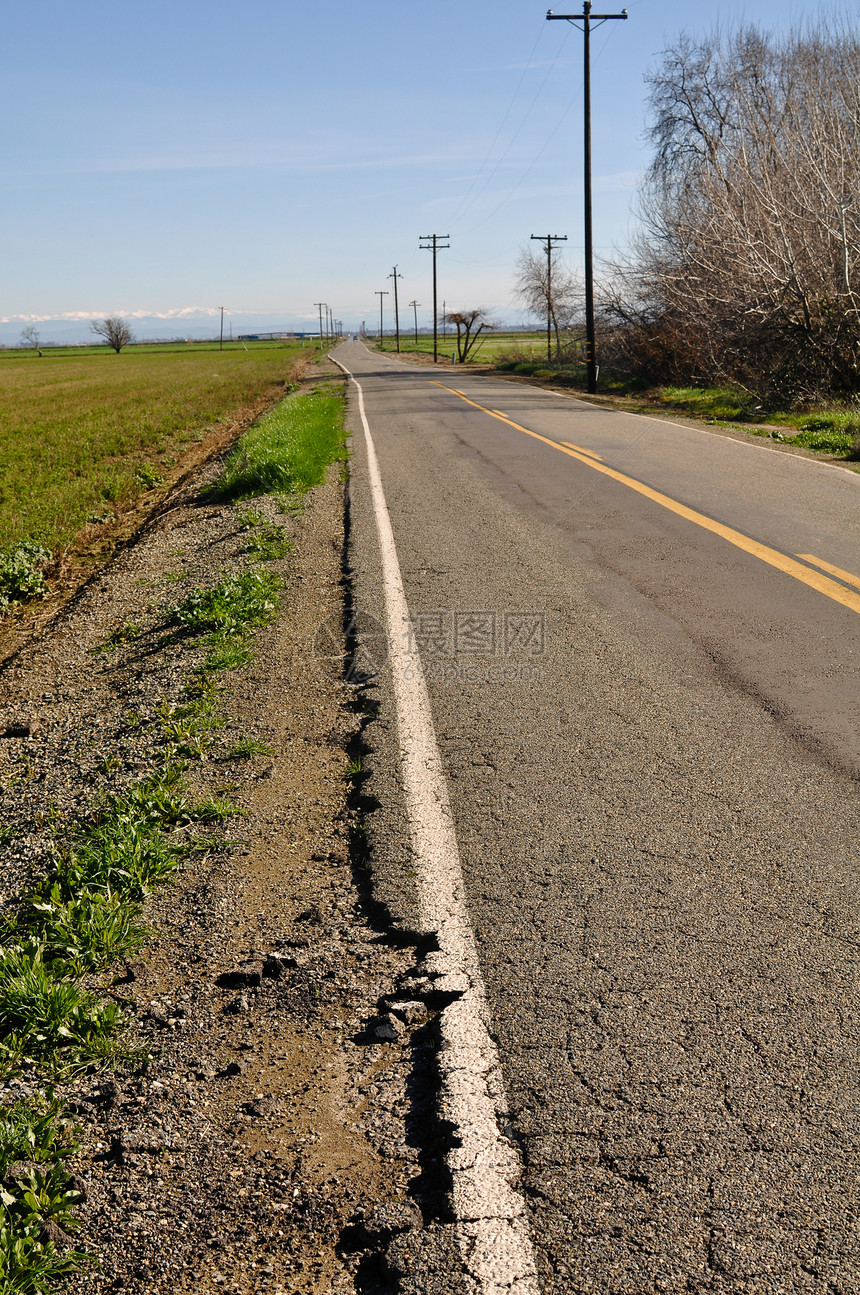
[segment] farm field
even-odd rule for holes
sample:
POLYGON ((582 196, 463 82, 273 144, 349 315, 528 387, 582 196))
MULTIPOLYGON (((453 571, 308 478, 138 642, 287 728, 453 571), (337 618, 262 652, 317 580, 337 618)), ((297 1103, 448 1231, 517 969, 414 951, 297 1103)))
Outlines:
MULTIPOLYGON (((545 355, 546 338, 545 331, 521 331, 523 332, 488 333, 482 337, 469 362, 481 363, 494 362, 503 354, 515 351, 521 352, 524 359, 539 359, 545 355)), ((433 336, 419 333, 417 345, 414 339, 414 332, 407 327, 401 327, 400 350, 402 354, 433 354, 433 336)), ((456 349, 456 333, 449 328, 446 333, 439 332, 438 345, 440 354, 449 354, 456 349)), ((383 337, 382 351, 392 351, 396 349, 394 336, 387 333, 383 337)), ((368 344, 378 344, 378 334, 368 334, 368 344)))
POLYGON ((128 348, 118 355, 103 347, 56 349, 39 358, 31 352, 0 352, 0 554, 24 540, 55 553, 67 546, 89 520, 103 521, 146 489, 158 484, 190 442, 202 440, 213 425, 252 405, 275 399, 289 383, 299 357, 316 355, 318 348, 298 342, 271 342, 224 348, 196 344, 128 348))

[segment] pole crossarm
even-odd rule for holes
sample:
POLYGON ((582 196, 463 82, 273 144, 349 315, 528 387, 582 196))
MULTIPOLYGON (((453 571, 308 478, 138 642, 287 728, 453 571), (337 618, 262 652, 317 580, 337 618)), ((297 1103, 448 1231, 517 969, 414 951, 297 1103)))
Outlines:
POLYGON ((563 20, 573 23, 580 22, 587 18, 592 25, 599 25, 608 20, 626 20, 629 16, 626 9, 617 14, 596 14, 591 12, 589 4, 588 13, 576 14, 555 14, 551 9, 546 13, 547 20, 563 20))

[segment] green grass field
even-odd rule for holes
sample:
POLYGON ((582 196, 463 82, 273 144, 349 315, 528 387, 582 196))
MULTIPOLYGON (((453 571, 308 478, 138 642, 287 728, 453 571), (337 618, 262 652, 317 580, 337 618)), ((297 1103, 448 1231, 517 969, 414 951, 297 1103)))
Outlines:
MULTIPOLYGON (((493 333, 482 335, 469 361, 476 363, 495 363, 502 354, 515 351, 521 352, 524 360, 539 359, 544 356, 546 347, 545 332, 517 332, 513 333, 493 333)), ((403 354, 418 353, 433 355, 433 337, 419 333, 416 345, 414 333, 406 328, 401 331, 400 349, 403 354)), ((456 352, 456 333, 449 330, 444 334, 440 331, 438 337, 439 354, 447 357, 456 352)), ((395 352, 396 346, 394 337, 387 334, 383 338, 382 350, 395 352)), ((368 342, 372 345, 377 338, 373 335, 368 335, 368 342)))
POLYGON ((229 346, 220 352, 217 343, 130 347, 118 355, 104 347, 53 349, 40 358, 31 352, 0 352, 0 554, 22 540, 32 541, 55 553, 67 546, 90 518, 106 518, 116 507, 159 481, 188 442, 202 438, 213 424, 262 397, 275 400, 289 381, 298 357, 315 353, 311 344, 276 342, 229 346))

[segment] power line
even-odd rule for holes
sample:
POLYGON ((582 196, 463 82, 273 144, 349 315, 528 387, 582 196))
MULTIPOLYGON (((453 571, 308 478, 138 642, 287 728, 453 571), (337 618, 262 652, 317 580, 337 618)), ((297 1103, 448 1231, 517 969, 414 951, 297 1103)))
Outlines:
MULTIPOLYGON (((488 223, 510 200, 521 187, 546 152, 550 144, 564 124, 579 99, 581 88, 581 83, 567 106, 558 117, 553 128, 545 137, 540 149, 533 155, 529 164, 513 186, 488 214, 467 229, 458 232, 464 235, 468 235, 488 223)), ((594 61, 598 61, 606 45, 598 51, 594 61)))
POLYGON ((514 133, 510 139, 506 148, 497 161, 481 187, 469 203, 463 209, 464 196, 450 223, 452 224, 457 217, 462 218, 470 211, 494 177, 519 136, 539 99, 549 78, 557 65, 564 48, 564 41, 561 48, 546 73, 532 101, 514 133))
MULTIPOLYGON (((477 172, 462 198, 451 219, 452 224, 458 217, 472 190, 481 178, 510 115, 526 75, 531 69, 532 61, 544 30, 542 24, 539 32, 527 61, 521 72, 519 80, 510 100, 491 144, 477 172)), ((531 111, 531 106, 526 114, 526 118, 531 111)), ((503 154, 501 161, 506 154, 503 154)))

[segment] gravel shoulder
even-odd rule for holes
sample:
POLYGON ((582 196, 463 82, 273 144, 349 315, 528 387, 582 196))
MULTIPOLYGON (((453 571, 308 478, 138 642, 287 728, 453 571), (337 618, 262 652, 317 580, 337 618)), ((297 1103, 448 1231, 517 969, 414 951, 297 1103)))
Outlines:
MULTIPOLYGON (((135 1053, 110 1072, 91 1071, 59 1090, 80 1130, 81 1150, 73 1166, 86 1193, 76 1239, 98 1262, 69 1284, 72 1292, 334 1292, 427 1290, 411 1256, 420 1232, 423 1254, 447 1245, 423 1221, 445 1211, 437 1178, 433 1080, 434 1013, 413 940, 391 926, 371 894, 360 849, 362 800, 357 788, 363 729, 373 716, 358 687, 343 680, 345 490, 336 470, 287 518, 271 498, 253 501, 272 522, 286 527, 295 547, 272 565, 286 582, 281 616, 255 638, 253 662, 223 678, 219 706, 225 723, 186 776, 198 793, 230 797, 241 812, 213 830, 209 851, 191 858, 146 906, 150 938, 139 954, 94 981, 124 1007, 135 1053), (229 757, 240 742, 257 744, 248 758, 229 757)), ((50 619, 21 636, 0 675, 0 811, 5 830, 0 898, 8 910, 21 890, 48 871, 59 839, 105 795, 128 787, 159 759, 159 716, 178 704, 203 650, 167 631, 170 608, 192 589, 207 587, 247 562, 240 507, 204 505, 199 490, 218 468, 214 461, 187 476, 123 551, 50 619)), ((0 1091, 4 1105, 40 1087, 24 1074, 0 1091)))

